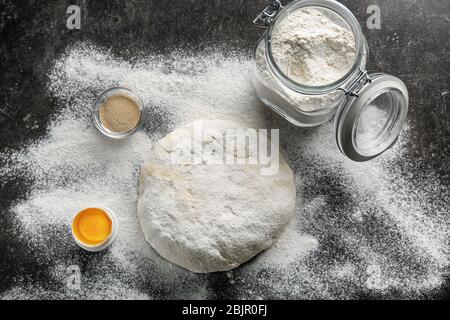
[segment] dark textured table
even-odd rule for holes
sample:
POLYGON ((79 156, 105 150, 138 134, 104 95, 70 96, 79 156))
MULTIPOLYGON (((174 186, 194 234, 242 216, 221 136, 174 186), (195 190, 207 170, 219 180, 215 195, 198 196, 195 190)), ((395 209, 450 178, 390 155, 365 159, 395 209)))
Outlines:
MULTIPOLYGON (((2 0, 0 4, 0 75, 0 149, 21 147, 24 143, 38 139, 44 135, 50 117, 57 105, 48 94, 46 87, 48 70, 51 63, 68 45, 81 41, 91 41, 97 45, 109 48, 116 54, 125 58, 132 57, 135 52, 167 52, 175 48, 186 47, 194 50, 212 46, 226 50, 235 49, 244 50, 250 54, 260 34, 260 30, 254 28, 250 22, 265 4, 263 0, 194 1, 190 0, 162 1, 120 1, 116 0, 94 1, 22 1, 2 0), (66 7, 76 3, 82 7, 82 26, 80 30, 68 30, 66 26, 66 7)), ((416 170, 433 170, 445 186, 449 184, 449 115, 448 108, 450 81, 450 2, 446 0, 362 0, 358 1, 343 1, 352 11, 360 21, 368 41, 371 55, 369 69, 386 72, 402 78, 410 89, 410 117, 412 141, 408 146, 408 156, 424 159, 416 170), (366 7, 375 3, 381 7, 382 21, 381 30, 369 30, 366 26, 366 7)), ((25 197, 29 187, 22 180, 8 182, 0 191, 0 292, 10 289, 18 279, 32 285, 49 281, 48 271, 51 263, 41 258, 39 252, 30 253, 24 240, 13 237, 14 217, 8 214, 8 210, 14 201, 25 197)), ((222 275, 213 275, 210 280, 215 283, 216 291, 212 296, 218 298, 234 296, 221 289, 222 275)), ((449 293, 444 290, 430 294, 427 298, 443 298, 449 293)))

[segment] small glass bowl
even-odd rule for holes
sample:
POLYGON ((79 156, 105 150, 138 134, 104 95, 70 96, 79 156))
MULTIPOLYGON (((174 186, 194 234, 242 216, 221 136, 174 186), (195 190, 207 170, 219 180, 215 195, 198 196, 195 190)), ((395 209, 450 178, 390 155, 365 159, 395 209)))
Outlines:
POLYGON ((78 212, 73 218, 71 222, 71 230, 72 236, 77 245, 87 251, 94 252, 98 252, 104 250, 110 246, 114 241, 117 235, 119 226, 118 225, 118 219, 113 211, 105 207, 93 207, 93 208, 99 209, 105 212, 112 221, 112 230, 110 235, 101 243, 94 245, 90 245, 83 242, 78 239, 75 235, 73 225, 76 218, 82 211, 89 209, 90 208, 86 208, 78 212))
POLYGON ((144 116, 143 111, 144 105, 140 97, 130 90, 126 88, 122 87, 112 87, 101 94, 94 104, 92 112, 94 123, 97 129, 104 135, 110 138, 118 139, 122 139, 127 137, 133 134, 139 130, 142 125, 144 116), (110 130, 103 125, 100 119, 100 109, 108 99, 117 95, 122 95, 126 96, 135 101, 139 108, 140 112, 140 117, 139 121, 135 127, 131 130, 124 132, 115 132, 110 130))

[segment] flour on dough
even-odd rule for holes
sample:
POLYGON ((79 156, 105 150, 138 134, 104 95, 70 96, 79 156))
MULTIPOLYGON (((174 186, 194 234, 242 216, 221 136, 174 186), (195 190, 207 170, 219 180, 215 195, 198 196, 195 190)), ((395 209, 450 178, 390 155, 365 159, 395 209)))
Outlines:
MULTIPOLYGON (((237 123, 220 120, 197 120, 172 132, 155 145, 149 159, 142 167, 139 188, 138 215, 146 239, 159 254, 173 263, 195 272, 206 272, 225 271, 235 268, 271 246, 287 225, 294 212, 296 192, 292 170, 280 154, 279 158, 279 171, 273 175, 262 175, 260 171, 261 164, 214 163, 209 161, 174 163, 173 156, 179 147, 193 144, 237 157, 236 153, 228 148, 222 148, 225 129, 242 128, 237 123), (200 125, 204 130, 203 138, 194 136, 194 127, 200 125), (215 133, 205 128, 215 128, 215 133)), ((249 152, 244 156, 248 158, 256 155, 249 152)))

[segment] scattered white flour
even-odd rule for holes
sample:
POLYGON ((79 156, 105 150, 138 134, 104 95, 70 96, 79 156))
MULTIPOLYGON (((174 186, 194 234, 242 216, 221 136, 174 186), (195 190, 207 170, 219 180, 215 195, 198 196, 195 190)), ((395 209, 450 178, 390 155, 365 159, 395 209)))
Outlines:
POLYGON ((357 123, 356 132, 356 141, 359 146, 364 148, 365 145, 370 145, 379 135, 385 127, 389 121, 389 109, 382 107, 386 104, 370 104, 363 109, 357 123))
MULTIPOLYGON (((326 15, 317 9, 307 9, 303 8, 292 12, 274 26, 272 37, 272 53, 277 66, 286 76, 299 83, 310 86, 320 86, 332 83, 342 78, 352 67, 355 57, 355 39, 352 32, 333 21, 334 17, 326 15)), ((273 105, 285 108, 286 104, 301 112, 308 112, 335 107, 343 97, 343 92, 338 90, 327 94, 314 96, 301 94, 289 89, 280 83, 271 73, 265 57, 265 44, 262 40, 258 45, 255 55, 256 67, 253 81, 260 97, 273 105)), ((361 66, 365 66, 365 55, 361 66)))
POLYGON ((282 156, 272 158, 278 162, 276 170, 267 175, 261 174, 261 168, 266 166, 258 157, 258 140, 249 139, 249 145, 245 146, 245 141, 238 142, 241 146, 224 148, 232 136, 225 136, 227 129, 248 129, 235 122, 220 120, 203 120, 199 119, 172 132, 157 143, 142 168, 140 177, 139 190, 138 215, 146 239, 156 251, 168 260, 194 272, 215 272, 233 269, 246 262, 262 251, 270 248, 286 227, 293 215, 295 207, 296 192, 292 170, 282 156), (187 156, 174 162, 174 155, 182 149, 187 156), (192 157, 198 157, 201 161, 193 161, 192 157), (214 157, 205 156, 206 151, 210 156, 214 151, 214 157))
POLYGON ((448 186, 441 184, 423 160, 409 157, 407 133, 403 132, 397 146, 375 160, 365 163, 352 162, 339 152, 334 144, 332 123, 310 130, 293 127, 258 103, 247 75, 252 62, 242 54, 203 53, 192 55, 180 51, 166 56, 150 56, 138 59, 132 64, 90 45, 82 44, 71 48, 55 64, 49 75, 49 91, 61 107, 52 118, 46 136, 17 150, 7 150, 0 154, 1 185, 9 181, 30 185, 29 192, 3 213, 17 218, 17 238, 27 244, 30 256, 36 257, 47 277, 45 283, 24 277, 17 277, 9 290, 0 294, 0 298, 141 298, 354 298, 365 296, 415 298, 431 294, 444 287, 449 265, 449 247, 448 186), (243 122, 252 127, 280 128, 281 145, 294 172, 298 192, 295 218, 276 244, 249 262, 230 272, 206 275, 192 273, 164 260, 146 243, 137 219, 137 185, 139 169, 155 142, 175 128, 198 118, 218 118, 243 122), (144 131, 124 141, 107 141, 94 129, 90 116, 90 108, 98 94, 111 85, 126 85, 141 95, 147 108, 144 131), (122 225, 117 240, 108 251, 93 255, 80 250, 70 237, 69 221, 78 208, 99 204, 114 208, 122 225), (80 291, 68 288, 66 268, 72 265, 80 266, 82 276, 80 291))

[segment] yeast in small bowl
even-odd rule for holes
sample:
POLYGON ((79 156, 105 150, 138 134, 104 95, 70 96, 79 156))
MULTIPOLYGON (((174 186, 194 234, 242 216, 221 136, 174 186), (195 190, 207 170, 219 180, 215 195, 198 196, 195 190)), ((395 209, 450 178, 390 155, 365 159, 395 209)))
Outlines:
POLYGON ((139 96, 138 96, 130 90, 122 87, 113 87, 102 93, 95 103, 92 112, 94 123, 98 130, 107 137, 118 139, 126 138, 136 132, 142 124, 143 120, 143 103, 139 96))

